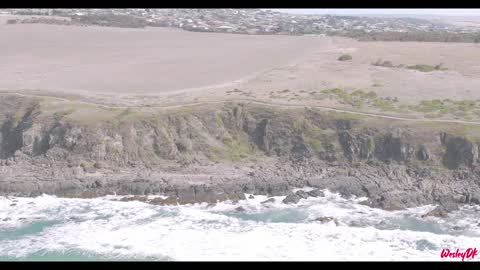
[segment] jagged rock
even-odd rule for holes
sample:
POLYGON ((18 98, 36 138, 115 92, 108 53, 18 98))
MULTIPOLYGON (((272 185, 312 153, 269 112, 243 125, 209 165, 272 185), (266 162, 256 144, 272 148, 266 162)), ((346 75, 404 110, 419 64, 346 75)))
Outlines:
POLYGON ((289 204, 293 203, 295 204, 299 202, 301 198, 297 195, 293 193, 291 193, 286 196, 286 197, 282 202, 282 203, 289 204))
POLYGON ((444 218, 448 217, 448 212, 445 208, 441 206, 437 206, 437 207, 427 213, 423 215, 422 214, 422 218, 428 217, 431 216, 437 217, 444 218))
POLYGON ((327 189, 333 192, 337 192, 341 194, 341 195, 345 197, 349 197, 353 195, 360 197, 365 197, 368 195, 366 191, 367 191, 366 187, 362 183, 358 177, 347 177, 341 176, 343 177, 331 177, 323 179, 313 179, 309 180, 308 184, 313 187, 321 189, 327 189))
POLYGON ((323 197, 325 196, 323 191, 322 191, 318 189, 314 189, 314 190, 307 192, 308 196, 315 197, 323 197))
POLYGON ((309 197, 308 193, 302 190, 300 190, 295 193, 295 194, 302 199, 305 199, 309 197))
POLYGON ((414 150, 408 143, 404 142, 403 138, 395 136, 390 133, 381 138, 378 142, 375 143, 375 155, 378 159, 386 161, 395 160, 393 161, 401 162, 409 160, 413 154, 414 150))
POLYGON ((262 202, 261 203, 261 204, 272 203, 276 202, 275 201, 275 198, 271 198, 266 200, 262 202))
POLYGON ((249 198, 250 199, 254 199, 255 197, 253 195, 249 195, 248 199, 249 198))

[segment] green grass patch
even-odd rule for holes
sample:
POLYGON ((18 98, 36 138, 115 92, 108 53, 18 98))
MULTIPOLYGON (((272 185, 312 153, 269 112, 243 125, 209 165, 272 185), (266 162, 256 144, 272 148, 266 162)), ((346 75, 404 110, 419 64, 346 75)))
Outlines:
POLYGON ((372 101, 372 105, 373 107, 381 110, 382 111, 393 111, 396 109, 394 104, 393 101, 384 99, 385 98, 377 98, 372 101))
POLYGON ((345 54, 341 55, 338 59, 340 61, 348 61, 353 59, 351 55, 347 54, 345 54))
POLYGON ((223 144, 223 147, 214 147, 210 152, 209 158, 214 161, 223 161, 227 160, 233 162, 238 161, 245 157, 255 154, 255 149, 253 145, 249 141, 247 138, 241 135, 235 135, 231 137, 227 137, 222 140, 223 144))
POLYGON ((413 111, 426 113, 433 114, 433 113, 441 115, 448 114, 452 114, 461 117, 466 115, 471 112, 475 115, 480 115, 480 102, 472 100, 466 100, 456 101, 449 99, 439 100, 438 98, 433 100, 426 100, 422 101, 417 105, 408 107, 413 111))
POLYGON ((441 70, 447 70, 447 68, 443 68, 441 64, 434 66, 429 65, 425 64, 415 64, 417 65, 412 65, 405 67, 408 69, 417 70, 421 72, 429 72, 441 70))

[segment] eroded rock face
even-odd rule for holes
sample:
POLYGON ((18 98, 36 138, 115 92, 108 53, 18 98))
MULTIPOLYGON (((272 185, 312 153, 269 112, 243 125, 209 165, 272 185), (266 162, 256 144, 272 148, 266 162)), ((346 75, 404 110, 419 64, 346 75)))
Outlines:
POLYGON ((445 133, 441 135, 441 140, 443 144, 446 148, 445 154, 443 158, 443 162, 445 166, 451 169, 456 169, 463 166, 470 167, 477 165, 478 159, 478 145, 475 144, 464 138, 450 135, 445 133))
POLYGON ((376 143, 375 152, 375 156, 380 160, 393 160, 399 162, 403 162, 408 160, 412 157, 414 150, 412 146, 404 141, 401 137, 396 137, 391 134, 387 134, 387 135, 379 139, 376 143))
POLYGON ((179 111, 137 116, 122 120, 118 114, 111 117, 117 122, 107 120, 85 124, 57 113, 46 112, 34 102, 19 97, 4 99, 0 98, 0 194, 38 195, 44 192, 61 196, 93 197, 109 194, 135 194, 140 196, 163 193, 171 199, 156 202, 185 204, 199 202, 214 203, 218 201, 244 199, 244 193, 278 196, 288 195, 284 203, 296 203, 303 198, 323 196, 321 190, 288 194, 292 188, 308 186, 338 192, 344 196, 369 197, 368 205, 392 210, 430 203, 438 203, 442 205, 465 203, 480 203, 478 185, 480 174, 478 167, 478 146, 469 139, 453 134, 441 134, 441 140, 432 140, 432 133, 424 134, 415 129, 383 127, 312 110, 283 112, 267 108, 235 104, 223 107, 203 108, 196 111, 179 111), (250 161, 248 170, 242 169, 238 165, 250 161), (212 164, 223 165, 219 170, 211 169, 212 164), (235 180, 227 179, 226 174, 235 174, 235 180))
POLYGON ((429 151, 427 147, 423 145, 421 145, 419 149, 417 151, 417 159, 422 161, 426 161, 430 159, 430 156, 429 151))
POLYGON ((375 147, 375 143, 373 138, 367 135, 361 134, 356 137, 352 136, 348 131, 344 131, 339 133, 339 141, 342 146, 345 155, 350 161, 362 159, 367 159, 372 158, 374 153, 375 147))

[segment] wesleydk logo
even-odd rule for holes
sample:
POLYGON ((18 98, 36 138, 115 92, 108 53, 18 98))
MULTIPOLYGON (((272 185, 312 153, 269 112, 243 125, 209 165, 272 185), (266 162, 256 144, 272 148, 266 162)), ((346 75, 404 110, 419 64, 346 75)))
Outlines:
POLYGON ((460 249, 456 249, 456 251, 452 251, 449 249, 443 249, 441 252, 441 258, 461 258, 463 262, 466 259, 474 259, 474 257, 478 255, 478 250, 475 248, 469 248, 462 252, 461 253, 460 249))

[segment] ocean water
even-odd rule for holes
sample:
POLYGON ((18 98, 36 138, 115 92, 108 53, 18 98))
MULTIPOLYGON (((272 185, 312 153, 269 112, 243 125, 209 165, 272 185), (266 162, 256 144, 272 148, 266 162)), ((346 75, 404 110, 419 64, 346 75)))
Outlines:
POLYGON ((344 199, 337 194, 325 191, 326 197, 303 199, 296 205, 281 204, 282 196, 276 198, 274 203, 261 204, 268 197, 260 196, 236 203, 225 202, 212 206, 201 204, 178 206, 157 206, 139 202, 125 202, 115 201, 120 197, 110 196, 93 199, 68 199, 45 195, 36 198, 0 197, 0 261, 41 261, 149 260, 168 261, 239 260, 254 261, 263 260, 307 260, 311 261, 332 260, 410 260, 417 261, 432 260, 439 261, 448 260, 461 261, 456 258, 440 258, 442 248, 457 249, 480 248, 480 207, 466 206, 443 219, 433 217, 425 218, 420 217, 436 206, 431 205, 399 211, 385 211, 360 204, 365 198, 344 199), (324 223, 315 220, 321 217, 330 217, 337 219, 324 223), (236 211, 241 206, 245 211, 236 211))

